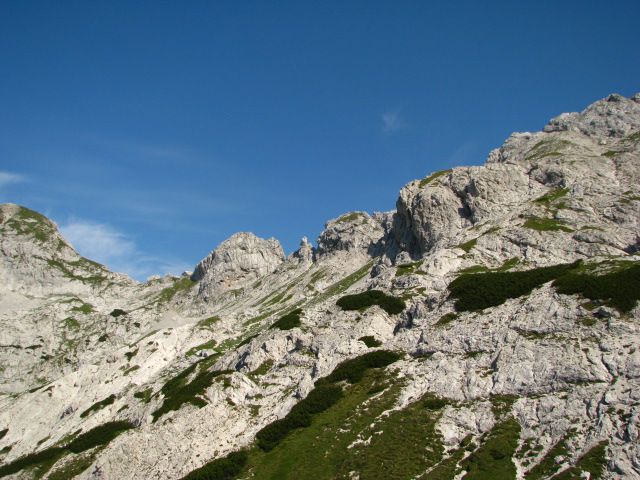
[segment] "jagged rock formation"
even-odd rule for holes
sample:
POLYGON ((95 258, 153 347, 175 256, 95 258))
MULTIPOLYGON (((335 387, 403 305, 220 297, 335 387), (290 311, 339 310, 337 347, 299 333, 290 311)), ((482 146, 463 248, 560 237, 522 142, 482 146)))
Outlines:
POLYGON ((373 215, 354 211, 328 223, 314 250, 304 238, 299 250, 286 259, 278 242, 243 233, 226 240, 197 266, 192 276, 162 278, 139 284, 105 271, 108 282, 91 285, 87 266, 44 217, 14 205, 1 206, 0 313, 0 474, 29 478, 175 479, 231 452, 250 449, 252 455, 227 457, 225 469, 238 468, 236 478, 513 478, 640 478, 640 286, 640 98, 612 95, 581 112, 559 115, 542 132, 514 134, 479 167, 459 167, 411 182, 401 190, 396 211, 373 215), (389 361, 358 373, 371 352, 396 351, 389 361), (86 433, 101 424, 118 431, 87 446, 86 433), (290 433, 281 434, 288 422, 306 408, 315 412, 290 433))
POLYGON ((283 250, 279 242, 275 239, 264 240, 259 238, 251 233, 241 232, 234 235, 222 243, 197 265, 192 276, 192 281, 200 281, 199 294, 202 298, 207 299, 218 293, 252 282, 275 270, 286 259, 283 250))

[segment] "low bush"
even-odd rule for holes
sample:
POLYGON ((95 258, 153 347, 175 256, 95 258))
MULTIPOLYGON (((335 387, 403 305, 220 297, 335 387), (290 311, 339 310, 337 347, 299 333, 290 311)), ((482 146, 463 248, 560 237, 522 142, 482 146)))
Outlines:
POLYGON ((230 480, 236 477, 242 470, 247 463, 248 457, 246 451, 233 452, 222 458, 216 459, 193 471, 182 478, 182 480, 230 480))
POLYGON ((74 453, 80 453, 94 447, 107 444, 119 435, 125 431, 134 428, 133 424, 127 421, 112 421, 96 427, 78 436, 67 445, 67 449, 74 453))
POLYGON ((640 298, 640 263, 625 268, 600 275, 583 272, 570 272, 556 279, 553 284, 558 292, 564 294, 579 294, 591 300, 599 300, 607 303, 623 312, 627 312, 633 309, 640 298))
POLYGON ((377 305, 390 314, 397 314, 403 311, 406 307, 404 300, 388 295, 381 291, 377 290, 370 290, 356 294, 343 296, 335 303, 344 310, 347 311, 365 309, 373 305, 377 305))
POLYGON ((111 316, 115 318, 125 315, 127 315, 127 312, 121 309, 116 308, 110 312, 110 316, 111 316))
POLYGON ((113 404, 116 398, 117 397, 113 394, 102 400, 95 403, 88 408, 80 414, 80 418, 85 418, 94 411, 98 411, 106 406, 113 404))
POLYGON ((534 289, 578 267, 580 262, 569 264, 564 264, 548 267, 543 267, 525 271, 509 272, 492 272, 468 274, 462 274, 449 284, 450 298, 455 299, 455 310, 460 311, 469 311, 480 310, 490 307, 500 305, 510 298, 516 298, 528 294, 534 289))
POLYGON ((286 314, 280 318, 270 326, 270 329, 290 330, 297 327, 301 326, 300 317, 302 313, 302 309, 296 309, 286 314))
POLYGON ((367 347, 372 348, 377 347, 382 345, 382 342, 378 340, 373 336, 363 336, 358 339, 358 340, 364 342, 367 347))
POLYGON ((382 368, 393 363, 399 359, 400 355, 395 352, 384 350, 378 350, 366 353, 358 357, 341 362, 328 376, 320 379, 316 383, 316 385, 327 383, 333 383, 346 380, 349 383, 353 384, 359 382, 367 370, 373 368, 382 368))

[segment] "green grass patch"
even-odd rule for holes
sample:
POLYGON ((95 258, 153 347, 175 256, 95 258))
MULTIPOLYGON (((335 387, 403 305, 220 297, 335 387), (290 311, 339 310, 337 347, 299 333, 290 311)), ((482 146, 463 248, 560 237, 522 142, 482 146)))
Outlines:
POLYGON ((404 300, 400 298, 385 294, 384 292, 377 290, 368 290, 360 293, 341 297, 336 303, 343 310, 347 311, 365 309, 373 305, 377 305, 390 314, 397 314, 403 311, 406 307, 404 300))
POLYGON ((74 318, 72 317, 68 317, 63 320, 63 322, 66 328, 73 329, 77 329, 80 327, 80 323, 74 318))
POLYGON ((113 394, 102 400, 95 403, 88 408, 80 414, 80 418, 84 418, 91 414, 92 412, 97 411, 105 407, 114 403, 116 398, 117 397, 113 394))
POLYGON ((220 321, 220 317, 218 316, 213 316, 201 320, 197 322, 196 326, 199 328, 203 329, 207 329, 211 330, 214 324, 220 321))
POLYGON ((442 315, 439 319, 434 325, 437 327, 441 327, 446 325, 450 323, 458 318, 457 314, 453 312, 449 312, 449 313, 442 315))
POLYGON ((42 243, 49 242, 54 235, 56 230, 55 226, 45 217, 39 213, 24 207, 20 207, 16 214, 6 222, 6 225, 13 229, 17 233, 23 235, 30 236, 42 243))
POLYGON ((254 378, 262 376, 266 374, 270 371, 274 364, 274 361, 271 359, 269 359, 265 361, 259 366, 256 369, 249 373, 249 377, 254 378))
POLYGON ((570 480, 584 478, 583 474, 590 473, 589 480, 598 480, 602 478, 606 467, 606 455, 607 441, 602 441, 590 449, 577 460, 574 465, 552 477, 555 480, 570 480))
POLYGON ((233 480, 243 469, 247 462, 248 456, 246 451, 233 452, 224 457, 212 461, 184 476, 181 480, 233 480))
POLYGON ((366 218, 365 214, 361 212, 353 212, 342 215, 336 221, 336 223, 347 223, 352 222, 361 218, 366 218))
POLYGON ((559 156, 563 155, 562 150, 573 144, 567 140, 551 139, 546 139, 539 142, 530 149, 525 158, 528 161, 533 161, 552 156, 559 156))
POLYGON ((412 274, 419 270, 419 268, 422 264, 422 261, 417 261, 415 262, 398 265, 396 271, 395 276, 398 277, 412 274))
POLYGON ((570 192, 569 188, 557 188, 534 200, 535 203, 543 204, 548 206, 557 200, 565 196, 570 192))
POLYGON ((473 239, 458 245, 456 248, 459 248, 463 250, 467 253, 468 253, 476 246, 477 242, 477 238, 476 238, 474 239, 473 239))
POLYGON ((455 308, 458 312, 480 310, 502 304, 508 299, 521 297, 530 293, 534 289, 579 267, 580 262, 569 264, 564 264, 548 267, 543 267, 524 271, 512 272, 492 272, 468 274, 461 274, 449 284, 450 298, 455 299, 455 308))
POLYGON ((556 473, 563 462, 567 459, 569 452, 567 447, 566 438, 562 438, 547 452, 537 464, 527 472, 525 476, 526 480, 541 480, 549 477, 556 473), (556 461, 559 457, 560 461, 556 461))
POLYGON ((258 432, 256 436, 257 444, 263 451, 269 451, 277 445, 293 430, 309 426, 314 415, 326 410, 337 402, 342 396, 342 388, 337 383, 345 380, 349 383, 354 384, 360 382, 368 369, 383 368, 399 359, 399 355, 394 352, 379 350, 342 362, 327 376, 316 381, 315 387, 306 397, 293 407, 287 416, 268 425, 258 432))
POLYGON ((89 314, 93 312, 94 312, 94 308, 91 304, 85 303, 84 302, 79 306, 75 306, 71 308, 71 311, 75 312, 79 312, 85 314, 89 314))
POLYGON ((358 339, 358 340, 363 342, 369 348, 373 348, 378 347, 382 345, 382 342, 378 340, 373 336, 363 336, 358 339))
POLYGON ((640 298, 640 264, 633 264, 629 262, 631 266, 600 275, 586 272, 569 272, 556 279, 553 285, 560 294, 579 294, 593 301, 598 300, 616 308, 624 313, 632 310, 640 298))
POLYGON ((315 387, 305 398, 295 405, 291 410, 284 418, 271 423, 259 431, 256 436, 257 445, 264 451, 270 451, 284 439, 291 431, 296 429, 310 426, 313 415, 325 411, 339 400, 342 396, 342 388, 338 385, 324 384, 315 387))
POLYGON ((312 305, 319 303, 329 298, 339 294, 345 291, 360 280, 370 273, 373 261, 370 261, 361 268, 328 287, 325 291, 313 298, 309 303, 312 305))
POLYGON ((300 317, 303 313, 302 309, 299 308, 292 311, 281 317, 268 328, 272 329, 289 330, 301 326, 300 317))
POLYGON ((461 478, 471 480, 511 480, 516 478, 516 467, 512 460, 518 444, 521 427, 515 419, 511 418, 496 425, 491 431, 482 445, 463 461, 463 467, 467 473, 461 478))
POLYGON ((560 222, 554 219, 550 219, 537 217, 528 217, 525 222, 523 226, 526 228, 532 229, 538 231, 561 231, 569 233, 573 232, 574 230, 566 226, 560 222))
POLYGON ((188 291, 198 283, 187 277, 177 279, 172 286, 165 288, 159 293, 158 297, 158 301, 163 302, 168 302, 172 300, 176 294, 188 291))
POLYGON ((144 404, 149 403, 151 398, 152 394, 153 391, 151 387, 147 388, 147 389, 140 391, 134 393, 134 398, 140 399, 144 404))
POLYGON ((444 170, 436 172, 426 177, 419 182, 419 188, 424 188, 435 180, 440 177, 448 174, 452 172, 452 169, 446 169, 448 170, 444 170))
POLYGON ((187 357, 195 355, 199 352, 203 350, 210 350, 214 349, 217 343, 214 339, 208 341, 191 348, 185 354, 187 357))

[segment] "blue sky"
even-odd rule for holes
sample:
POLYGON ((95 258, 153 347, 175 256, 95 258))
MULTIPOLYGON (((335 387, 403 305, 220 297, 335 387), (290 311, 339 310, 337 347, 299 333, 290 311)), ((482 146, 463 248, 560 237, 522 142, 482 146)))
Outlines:
POLYGON ((614 91, 628 96, 640 90, 639 30, 640 2, 514 2, 330 1, 48 2, 6 1, 0 2, 0 201, 23 204, 53 217, 81 253, 143 280, 148 275, 189 269, 221 241, 237 231, 252 231, 263 237, 276 236, 289 254, 304 234, 315 240, 326 221, 350 210, 381 211, 394 209, 398 191, 408 181, 454 165, 477 165, 513 131, 538 130, 559 112, 579 110, 614 91))

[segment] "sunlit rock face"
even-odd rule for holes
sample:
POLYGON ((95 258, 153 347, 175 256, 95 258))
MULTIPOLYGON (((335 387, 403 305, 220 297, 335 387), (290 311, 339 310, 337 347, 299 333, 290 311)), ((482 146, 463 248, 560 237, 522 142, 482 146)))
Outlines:
MULTIPOLYGON (((81 257, 60 235, 55 225, 38 213, 10 204, 0 206, 0 459, 0 473, 21 456, 64 446, 57 456, 12 473, 13 478, 176 479, 232 452, 256 445, 256 433, 288 413, 342 362, 380 349, 401 353, 400 360, 357 383, 340 382, 343 399, 324 419, 321 430, 298 429, 296 438, 314 445, 342 445, 321 450, 315 462, 332 462, 336 451, 347 452, 348 462, 323 465, 339 478, 367 478, 372 471, 394 465, 412 472, 407 478, 461 478, 480 459, 512 478, 550 478, 559 473, 571 478, 640 479, 640 308, 635 300, 640 246, 640 98, 611 95, 581 112, 559 115, 540 132, 513 133, 480 167, 458 167, 413 181, 401 189, 394 213, 351 212, 328 222, 314 248, 306 239, 287 259, 278 241, 240 232, 222 243, 197 265, 192 276, 154 278, 140 284, 81 257), (66 448, 75 437, 116 420, 132 427, 81 454, 66 448), (402 306, 400 313, 390 313, 383 302, 343 310, 339 299, 376 289, 402 306), (562 290, 559 276, 540 277, 543 267, 565 265, 575 290, 562 290), (462 279, 487 289, 475 296, 455 289, 462 279), (379 462, 377 442, 392 437, 395 445, 383 445, 386 467, 379 462), (592 290, 576 282, 587 274, 592 290), (407 435, 393 435, 399 424, 407 435), (394 418, 415 415, 395 425, 394 418), (406 452, 416 452, 409 465, 406 452)), ((238 479, 274 471, 279 445, 272 454, 251 456, 238 479)), ((281 478, 306 478, 306 456, 279 464, 281 478)))

